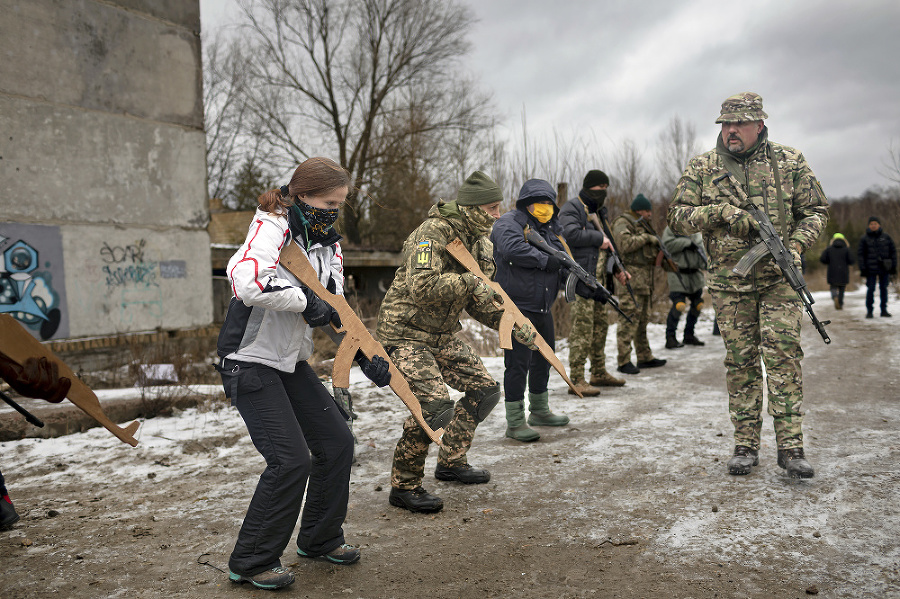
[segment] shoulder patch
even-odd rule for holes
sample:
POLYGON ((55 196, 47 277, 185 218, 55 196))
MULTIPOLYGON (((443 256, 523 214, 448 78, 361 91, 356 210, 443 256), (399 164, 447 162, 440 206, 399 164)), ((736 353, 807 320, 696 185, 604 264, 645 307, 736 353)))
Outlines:
POLYGON ((432 247, 432 240, 424 240, 417 243, 417 247, 415 255, 415 268, 420 269, 432 269, 432 258, 433 254, 432 247))

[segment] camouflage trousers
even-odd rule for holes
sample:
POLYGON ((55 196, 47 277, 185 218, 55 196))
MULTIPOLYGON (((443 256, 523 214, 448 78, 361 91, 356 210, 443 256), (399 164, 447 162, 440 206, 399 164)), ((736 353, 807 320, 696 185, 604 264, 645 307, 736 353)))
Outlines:
POLYGON ((585 379, 584 371, 586 362, 589 358, 591 363, 590 370, 591 376, 602 376, 606 371, 606 363, 605 347, 608 330, 608 317, 606 305, 596 301, 576 296, 576 301, 570 305, 571 319, 571 328, 569 336, 569 366, 570 378, 576 383, 585 379))
MULTIPOLYGON (((453 338, 446 346, 437 347, 421 344, 406 344, 391 349, 390 358, 409 384, 420 404, 426 421, 453 407, 453 415, 444 432, 438 462, 444 466, 457 467, 467 463, 466 454, 471 445, 477 424, 472 414, 477 412, 468 393, 455 403, 450 397, 447 385, 459 391, 473 391, 497 385, 473 350, 459 339, 453 338)), ((394 452, 391 475, 391 486, 403 490, 410 490, 420 486, 424 473, 425 462, 431 440, 410 415, 403 423, 403 432, 394 452)))
POLYGON ((785 281, 776 285, 754 293, 733 293, 710 290, 717 320, 726 349, 725 365, 730 417, 734 427, 735 444, 759 449, 762 424, 763 382, 765 376, 768 395, 768 412, 773 418, 778 449, 802 447, 802 379, 800 362, 804 354, 800 345, 801 305, 797 295, 785 281))
POLYGON ((617 364, 621 366, 629 362, 631 358, 631 347, 633 341, 637 362, 643 362, 652 360, 653 356, 647 336, 647 329, 651 299, 651 295, 635 293, 635 301, 631 297, 629 293, 619 295, 620 309, 632 319, 631 323, 619 316, 617 330, 617 347, 618 353, 617 364))

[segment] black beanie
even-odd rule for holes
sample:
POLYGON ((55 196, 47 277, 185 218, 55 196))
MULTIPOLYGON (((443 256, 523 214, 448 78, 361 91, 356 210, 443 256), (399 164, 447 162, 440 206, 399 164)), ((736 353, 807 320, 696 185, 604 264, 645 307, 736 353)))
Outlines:
POLYGON ((880 225, 881 225, 881 221, 880 220, 877 216, 871 216, 868 221, 868 223, 875 222, 876 222, 880 225))
POLYGON ((603 171, 597 170, 590 170, 585 177, 583 183, 583 189, 589 189, 594 186, 609 185, 609 178, 603 171))

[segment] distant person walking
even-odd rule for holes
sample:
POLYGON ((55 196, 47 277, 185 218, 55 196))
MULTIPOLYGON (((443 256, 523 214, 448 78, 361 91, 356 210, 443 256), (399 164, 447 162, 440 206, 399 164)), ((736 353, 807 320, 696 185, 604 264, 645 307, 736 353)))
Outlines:
POLYGON ((843 310, 845 288, 849 282, 849 267, 855 263, 855 258, 849 247, 843 234, 835 233, 832 238, 832 242, 821 254, 820 261, 828 266, 826 278, 831 290, 831 295, 836 309, 843 310))
POLYGON ((883 318, 892 316, 887 310, 890 275, 897 275, 897 256, 896 247, 892 238, 883 231, 880 220, 877 216, 871 216, 868 223, 868 230, 859 242, 857 258, 861 276, 866 279, 867 290, 866 303, 867 313, 866 318, 872 318, 874 307, 874 295, 876 283, 880 286, 880 314, 883 318))

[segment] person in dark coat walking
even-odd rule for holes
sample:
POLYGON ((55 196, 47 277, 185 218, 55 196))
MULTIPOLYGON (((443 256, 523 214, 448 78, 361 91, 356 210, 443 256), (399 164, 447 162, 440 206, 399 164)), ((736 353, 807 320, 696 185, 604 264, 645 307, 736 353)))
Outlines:
POLYGON ((890 275, 897 275, 897 254, 894 242, 889 235, 882 230, 880 219, 875 216, 871 216, 868 223, 868 230, 859 243, 857 257, 861 276, 866 278, 867 292, 866 301, 867 313, 866 318, 872 318, 874 307, 874 295, 876 283, 880 286, 880 308, 882 317, 892 317, 887 309, 890 275))
POLYGON ((828 266, 826 278, 831 290, 831 296, 834 302, 835 308, 839 310, 843 308, 845 288, 849 282, 849 267, 855 263, 855 258, 849 247, 843 234, 835 233, 832 239, 832 243, 821 254, 820 261, 828 266))
MULTIPOLYGON (((563 283, 560 260, 541 251, 526 241, 524 233, 526 226, 537 233, 551 246, 563 252, 564 247, 560 239, 561 232, 557 217, 556 192, 547 181, 532 178, 523 184, 515 208, 501 216, 494 225, 490 237, 494 247, 495 279, 550 346, 554 348, 555 331, 551 310, 563 283)), ((527 426, 563 426, 569 423, 569 417, 552 413, 549 407, 548 385, 550 365, 542 355, 513 339, 513 348, 505 351, 504 393, 507 422, 506 436, 522 442, 537 441, 541 435, 527 426), (527 384, 530 413, 526 425, 524 397, 527 384)))

